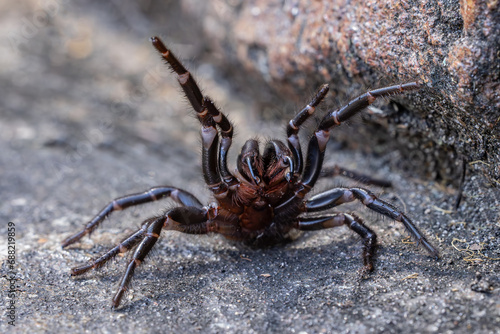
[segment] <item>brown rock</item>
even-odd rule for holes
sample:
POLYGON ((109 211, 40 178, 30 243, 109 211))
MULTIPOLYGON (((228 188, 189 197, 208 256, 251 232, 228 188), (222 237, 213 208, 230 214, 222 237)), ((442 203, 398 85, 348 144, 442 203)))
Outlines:
POLYGON ((183 7, 202 22, 209 44, 225 55, 224 64, 232 63, 253 76, 256 89, 266 93, 270 89, 283 98, 303 102, 318 85, 325 82, 330 83, 333 97, 342 103, 367 89, 395 83, 417 80, 425 86, 418 93, 397 98, 398 104, 392 103, 383 107, 384 112, 392 115, 384 121, 377 120, 379 130, 362 125, 369 133, 370 141, 363 135, 355 135, 360 143, 391 142, 384 150, 397 146, 405 159, 412 158, 409 152, 423 160, 410 164, 433 177, 446 180, 455 179, 462 156, 470 162, 479 161, 491 183, 499 183, 500 173, 499 137, 500 117, 500 17, 499 2, 494 0, 430 1, 390 1, 386 0, 342 1, 278 1, 274 0, 234 1, 211 0, 202 3, 192 0, 182 0, 183 7))

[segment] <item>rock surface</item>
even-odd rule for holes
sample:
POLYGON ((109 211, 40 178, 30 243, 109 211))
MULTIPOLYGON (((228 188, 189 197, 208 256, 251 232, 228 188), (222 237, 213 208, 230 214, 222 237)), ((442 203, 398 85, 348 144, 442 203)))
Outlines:
POLYGON ((270 90, 287 99, 295 96, 295 102, 303 102, 314 89, 324 82, 331 84, 333 98, 344 103, 369 88, 415 80, 425 86, 420 92, 409 97, 397 98, 398 104, 381 107, 387 119, 360 130, 363 134, 341 136, 341 140, 355 141, 369 151, 374 151, 372 146, 373 138, 386 144, 382 151, 390 151, 397 147, 420 175, 449 182, 458 179, 462 158, 469 162, 480 162, 490 182, 500 186, 500 64, 500 6, 498 1, 478 0, 446 1, 337 0, 331 1, 280 1, 276 0, 226 1, 215 0, 203 2, 182 0, 184 7, 203 25, 207 42, 225 56, 224 61, 253 74, 260 97, 270 90))

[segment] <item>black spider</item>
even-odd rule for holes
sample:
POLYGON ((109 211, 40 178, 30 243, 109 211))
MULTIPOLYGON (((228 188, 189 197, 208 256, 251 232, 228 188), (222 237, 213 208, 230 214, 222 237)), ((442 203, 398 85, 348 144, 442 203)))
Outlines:
MULTIPOLYGON (((162 230, 173 230, 191 234, 218 233, 229 239, 257 243, 275 244, 286 239, 292 230, 316 230, 345 225, 363 238, 363 258, 365 271, 371 271, 377 236, 353 213, 327 212, 322 216, 306 214, 326 211, 341 204, 358 200, 369 208, 402 223, 419 245, 423 245, 433 257, 438 257, 438 252, 418 230, 407 216, 390 204, 378 198, 368 190, 357 187, 337 187, 318 194, 308 199, 307 196, 320 176, 330 176, 341 174, 369 183, 378 183, 373 179, 347 171, 336 166, 322 170, 325 149, 329 138, 329 131, 373 103, 377 98, 398 94, 419 88, 415 82, 368 91, 340 109, 328 112, 310 138, 305 161, 302 155, 298 134, 300 127, 313 113, 328 91, 328 85, 323 85, 305 108, 300 111, 287 125, 287 145, 278 140, 270 140, 265 144, 264 153, 260 155, 258 141, 251 139, 245 143, 237 160, 238 173, 233 174, 228 170, 226 158, 232 141, 233 127, 224 114, 219 111, 208 97, 202 95, 195 81, 190 74, 158 37, 154 37, 150 40, 176 75, 180 84, 196 113, 201 124, 203 176, 216 201, 204 207, 193 194, 171 186, 154 187, 143 193, 130 195, 116 199, 110 203, 78 233, 66 239, 62 247, 67 247, 93 231, 111 212, 169 197, 181 205, 159 216, 146 219, 140 228, 102 256, 84 265, 72 269, 72 275, 79 275, 103 265, 118 254, 136 248, 113 299, 113 306, 117 307, 128 288, 136 268, 146 257, 157 241, 162 230)), ((382 181, 381 186, 388 185, 382 181)))

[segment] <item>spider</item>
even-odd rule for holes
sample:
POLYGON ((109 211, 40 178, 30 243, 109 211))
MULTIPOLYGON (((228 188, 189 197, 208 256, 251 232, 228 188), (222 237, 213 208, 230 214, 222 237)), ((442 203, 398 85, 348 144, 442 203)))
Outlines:
POLYGON ((321 86, 310 101, 287 125, 287 145, 279 140, 268 140, 261 155, 258 140, 251 139, 246 141, 237 159, 237 171, 230 172, 227 165, 227 154, 232 143, 233 127, 224 114, 220 112, 209 97, 203 95, 192 76, 158 37, 152 37, 151 41, 171 70, 177 74, 178 81, 201 123, 202 165, 204 179, 215 201, 205 206, 192 194, 184 190, 170 186, 154 187, 142 193, 134 194, 115 199, 107 205, 79 232, 65 239, 62 244, 63 248, 76 242, 96 229, 103 220, 113 212, 133 206, 166 198, 174 200, 179 206, 144 221, 141 227, 103 255, 84 265, 73 268, 70 275, 80 275, 90 270, 99 268, 117 255, 136 248, 112 301, 112 307, 118 307, 129 286, 136 269, 144 260, 159 238, 162 230, 172 230, 190 234, 218 233, 229 239, 257 244, 275 244, 287 240, 291 232, 297 230, 319 230, 345 225, 363 238, 363 271, 372 271, 376 244, 376 235, 355 213, 330 212, 336 206, 357 200, 370 209, 402 223, 412 237, 434 257, 438 258, 438 252, 426 239, 408 217, 392 205, 378 198, 370 191, 360 187, 337 187, 308 198, 308 194, 313 188, 319 177, 341 174, 369 184, 390 185, 335 166, 322 170, 325 151, 329 138, 329 131, 363 110, 378 98, 418 89, 419 85, 414 82, 368 91, 338 110, 328 111, 309 140, 305 159, 302 154, 298 135, 301 125, 312 116, 316 108, 325 97, 329 89, 328 85, 321 86))

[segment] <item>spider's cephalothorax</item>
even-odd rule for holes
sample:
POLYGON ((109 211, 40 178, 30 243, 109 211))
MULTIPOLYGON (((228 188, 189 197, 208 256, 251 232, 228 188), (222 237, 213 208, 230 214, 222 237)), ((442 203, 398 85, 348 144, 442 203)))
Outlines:
POLYGON ((323 85, 307 105, 287 125, 287 144, 277 140, 271 140, 266 143, 261 154, 257 140, 248 140, 242 148, 237 160, 237 172, 231 173, 227 166, 227 154, 232 142, 233 128, 225 115, 218 110, 210 99, 203 95, 191 75, 157 36, 150 40, 166 62, 175 73, 184 92, 196 113, 201 124, 202 150, 202 164, 204 179, 216 201, 204 207, 195 196, 186 191, 170 186, 154 187, 143 193, 134 194, 116 199, 103 208, 80 232, 63 241, 63 247, 73 244, 94 230, 111 212, 132 206, 167 198, 172 199, 180 205, 159 216, 150 218, 144 221, 141 228, 103 255, 85 265, 72 269, 72 275, 79 275, 103 265, 118 254, 136 248, 113 300, 113 306, 117 307, 128 288, 136 267, 144 260, 158 239, 162 230, 172 230, 193 234, 220 233, 228 239, 258 243, 263 240, 267 244, 283 241, 292 230, 316 230, 345 225, 363 238, 363 251, 364 271, 373 270, 372 264, 376 243, 376 235, 355 215, 330 210, 341 204, 358 200, 366 207, 402 223, 419 245, 423 245, 432 256, 437 257, 439 253, 424 237, 405 214, 367 190, 359 187, 337 187, 320 193, 312 197, 306 197, 320 177, 341 175, 353 178, 363 183, 389 186, 388 182, 380 181, 334 166, 323 168, 323 161, 330 130, 345 121, 371 104, 378 98, 401 93, 419 88, 417 83, 410 83, 368 91, 339 109, 327 112, 309 141, 305 160, 302 154, 298 134, 300 127, 314 112, 316 107, 325 97, 328 91, 328 85, 323 85))

